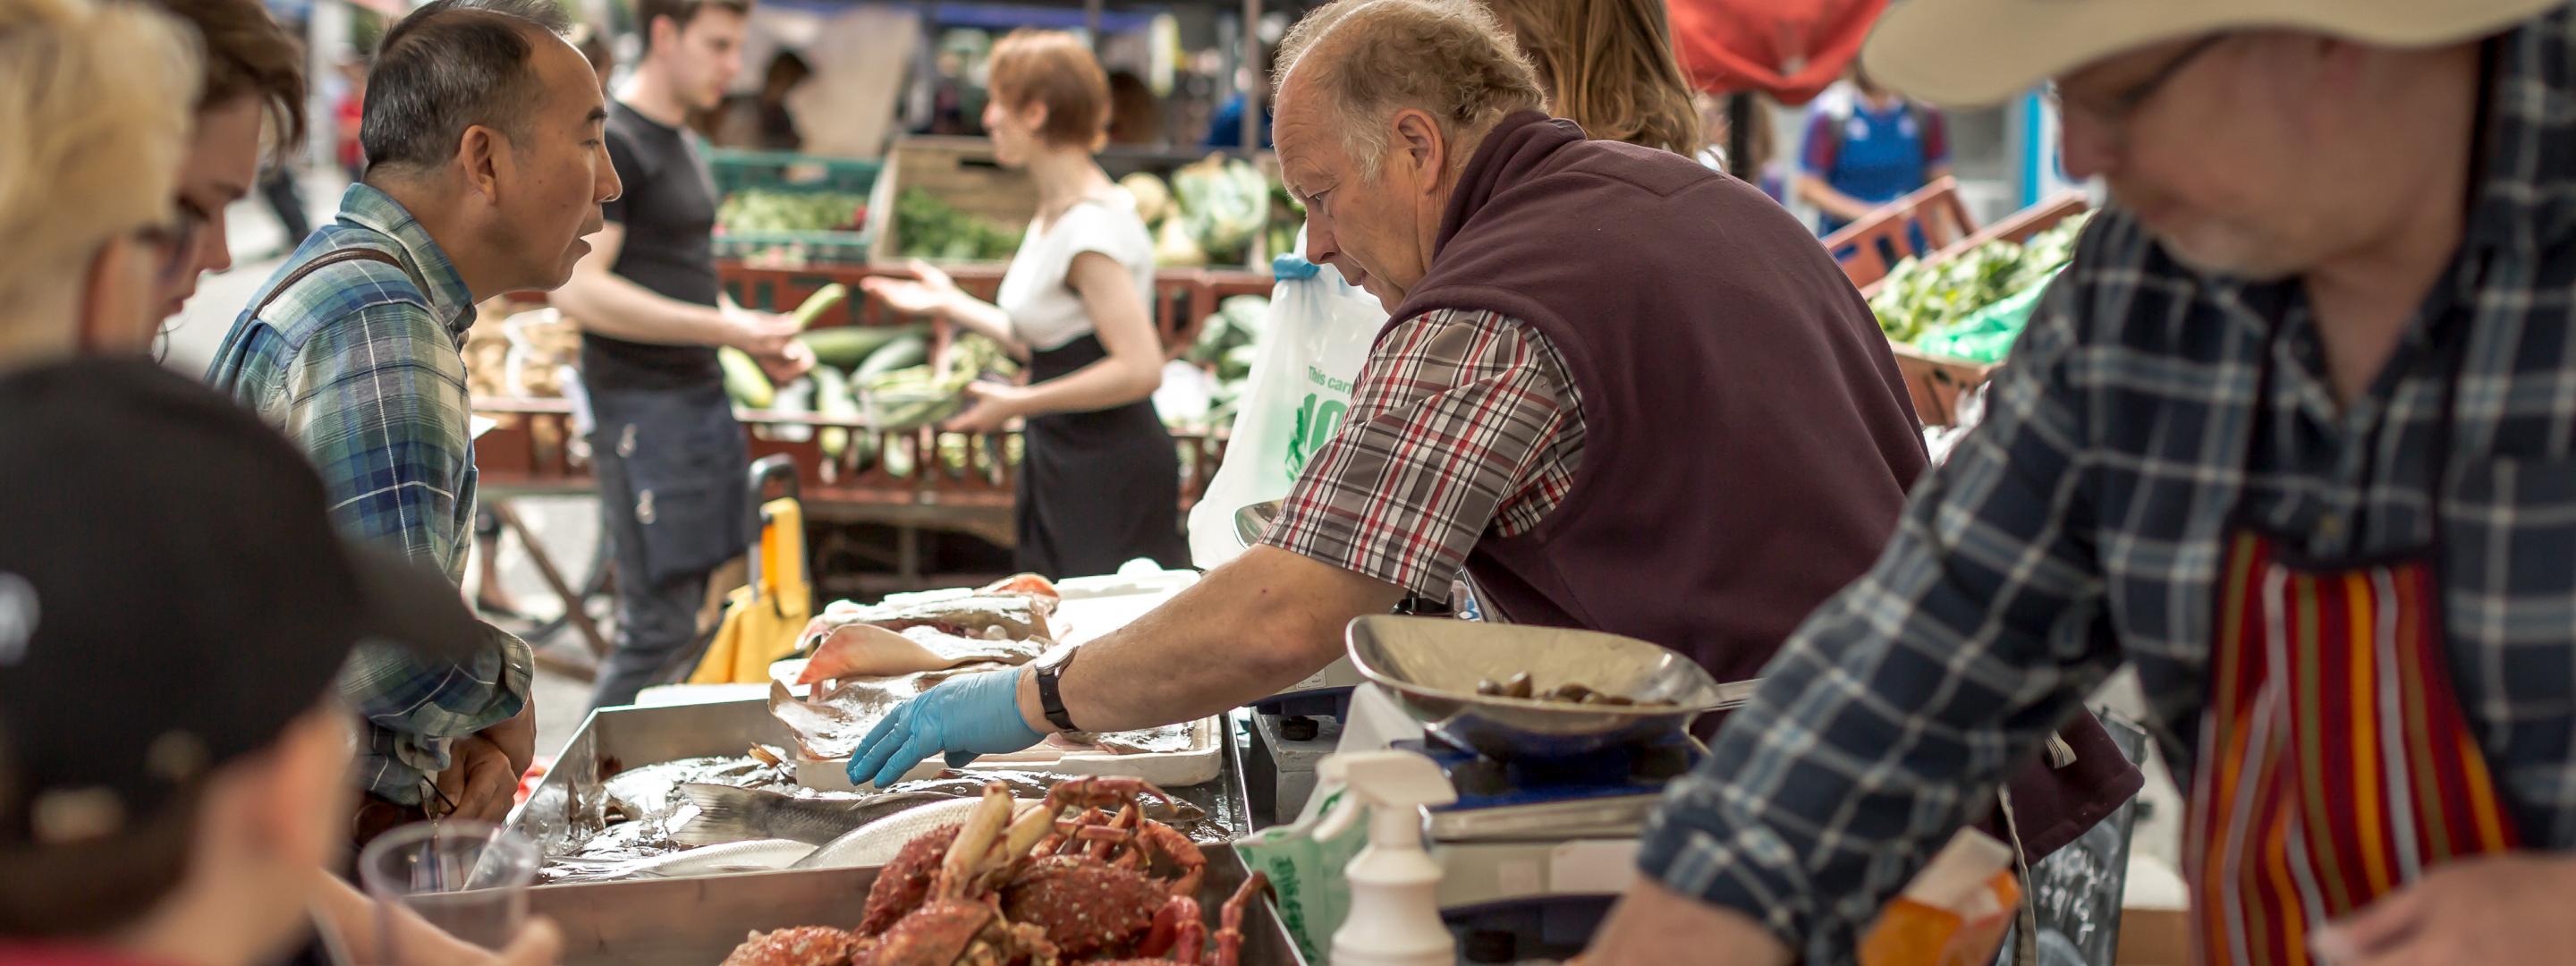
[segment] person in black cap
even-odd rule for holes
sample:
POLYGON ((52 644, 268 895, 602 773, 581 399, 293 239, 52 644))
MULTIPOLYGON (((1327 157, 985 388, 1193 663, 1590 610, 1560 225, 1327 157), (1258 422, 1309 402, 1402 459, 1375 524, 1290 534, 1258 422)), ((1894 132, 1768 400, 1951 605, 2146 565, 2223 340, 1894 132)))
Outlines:
MULTIPOLYGON (((325 872, 345 839, 352 730, 332 684, 361 637, 437 653, 474 639, 472 617, 443 575, 341 540, 326 513, 323 486, 297 449, 227 398, 145 362, 89 359, 23 371, 0 381, 0 518, 0 963, 256 963, 290 950, 317 908, 334 923, 373 932, 363 901, 325 872)), ((551 962, 559 943, 550 926, 527 931, 505 962, 551 962)))

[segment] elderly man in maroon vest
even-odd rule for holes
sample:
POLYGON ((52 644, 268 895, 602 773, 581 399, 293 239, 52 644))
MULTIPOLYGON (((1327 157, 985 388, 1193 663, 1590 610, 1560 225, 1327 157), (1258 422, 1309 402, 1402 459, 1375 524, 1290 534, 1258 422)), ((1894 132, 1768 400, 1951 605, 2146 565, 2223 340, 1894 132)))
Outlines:
MULTIPOLYGON (((852 761, 853 780, 889 779, 935 752, 953 761, 1025 747, 1049 730, 1113 731, 1190 720, 1275 693, 1334 660, 1350 619, 1391 609, 1407 592, 1444 596, 1462 571, 1501 620, 1619 633, 1681 649, 1725 681, 1753 677, 1809 611, 1866 570, 1887 540, 1927 456, 1886 340, 1847 278, 1800 224, 1756 189, 1671 153, 1587 138, 1572 122, 1549 119, 1530 65, 1475 0, 1346 0, 1301 22, 1282 49, 1276 132, 1286 186, 1309 206, 1307 255, 1375 294, 1393 313, 1362 373, 1343 429, 1312 461, 1259 545, 1161 609, 1081 649, 1071 662, 951 681, 894 714, 852 761)), ((2035 791, 2052 809, 2038 825, 2017 798, 2026 843, 2047 849, 2079 833, 2133 792, 2139 780, 2091 721, 2071 737, 2101 771, 2075 798, 2035 791)))

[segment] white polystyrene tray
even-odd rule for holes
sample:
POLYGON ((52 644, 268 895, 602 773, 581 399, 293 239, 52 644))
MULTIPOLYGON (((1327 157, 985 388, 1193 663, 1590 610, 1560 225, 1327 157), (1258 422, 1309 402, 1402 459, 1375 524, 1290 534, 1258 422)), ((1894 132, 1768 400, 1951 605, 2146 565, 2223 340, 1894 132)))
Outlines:
MULTIPOLYGON (((1042 745, 1022 752, 982 757, 967 769, 1042 770, 1076 774, 1136 777, 1167 787, 1198 784, 1215 779, 1221 771, 1222 718, 1215 715, 1194 723, 1189 751, 1117 755, 1095 752, 1059 752, 1042 745)), ((1164 571, 1138 575, 1113 575, 1068 579, 1056 584, 1063 600, 1050 622, 1061 644, 1076 645, 1105 636, 1157 607, 1199 579, 1196 571, 1164 571)), ((846 758, 813 761, 797 758, 799 783, 820 790, 850 790, 846 758)), ((792 683, 805 666, 802 658, 774 663, 771 676, 801 695, 806 691, 792 683)), ((972 591, 961 589, 888 597, 889 603, 961 595, 972 591)), ((946 767, 934 756, 912 769, 905 778, 930 777, 946 767)))

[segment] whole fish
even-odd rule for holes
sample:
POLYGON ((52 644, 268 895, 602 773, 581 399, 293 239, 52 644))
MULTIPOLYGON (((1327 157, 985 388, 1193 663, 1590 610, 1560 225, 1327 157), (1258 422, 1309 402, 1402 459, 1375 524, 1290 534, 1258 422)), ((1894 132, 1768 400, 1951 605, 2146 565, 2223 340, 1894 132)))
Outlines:
POLYGON ((639 766, 617 772, 602 783, 607 801, 614 803, 623 818, 648 820, 668 816, 678 803, 676 788, 682 784, 702 782, 750 786, 793 787, 792 774, 748 756, 710 756, 678 759, 639 766))
MULTIPOLYGON (((858 828, 816 849, 789 867, 793 869, 818 869, 881 866, 891 861, 907 842, 942 825, 960 822, 981 803, 980 797, 951 799, 911 809, 858 828)), ((1015 804, 1022 807, 1036 802, 1022 799, 1015 804)))
MULTIPOLYGON (((1074 775, 1047 772, 980 770, 969 772, 947 771, 936 777, 899 782, 886 790, 893 793, 914 792, 934 793, 952 797, 979 797, 988 782, 1002 781, 1016 799, 1042 800, 1056 784, 1081 778, 1074 775)), ((1186 800, 1175 800, 1168 803, 1157 797, 1145 796, 1139 800, 1143 817, 1174 825, 1196 822, 1206 818, 1206 811, 1186 800)))
POLYGON ((787 839, 819 846, 830 842, 853 830, 904 811, 932 804, 954 800, 955 796, 930 792, 890 793, 805 799, 773 792, 709 784, 687 784, 678 790, 699 811, 673 832, 672 838, 684 845, 705 846, 756 839, 787 839))
POLYGON ((574 874, 566 877, 593 880, 615 878, 660 877, 671 878, 741 872, 771 871, 786 868, 817 850, 812 844, 781 839, 759 839, 685 850, 639 859, 617 860, 576 857, 561 857, 554 861, 574 874))

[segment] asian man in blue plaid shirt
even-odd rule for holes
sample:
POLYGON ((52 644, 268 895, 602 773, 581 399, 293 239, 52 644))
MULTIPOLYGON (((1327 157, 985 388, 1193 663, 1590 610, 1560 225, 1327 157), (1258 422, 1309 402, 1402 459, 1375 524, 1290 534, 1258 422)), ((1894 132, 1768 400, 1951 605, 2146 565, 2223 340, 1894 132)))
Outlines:
MULTIPOLYGON (((495 0, 442 0, 412 12, 385 35, 372 72, 361 138, 371 163, 364 181, 347 189, 338 221, 317 231, 277 272, 235 324, 207 377, 302 443, 330 488, 335 519, 351 535, 386 542, 461 579, 477 494, 460 344, 479 300, 514 291, 550 289, 563 283, 620 184, 602 146, 603 99, 586 60, 560 37, 562 16, 551 5, 495 0)), ((343 695, 367 721, 359 773, 369 795, 353 830, 359 839, 434 808, 489 821, 505 816, 534 744, 527 645, 485 624, 485 645, 468 661, 432 663, 388 648, 362 647, 342 676, 343 695)))

